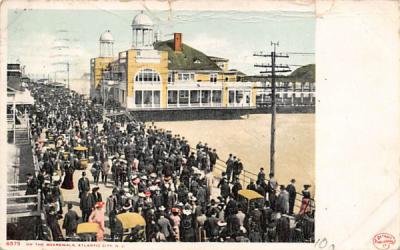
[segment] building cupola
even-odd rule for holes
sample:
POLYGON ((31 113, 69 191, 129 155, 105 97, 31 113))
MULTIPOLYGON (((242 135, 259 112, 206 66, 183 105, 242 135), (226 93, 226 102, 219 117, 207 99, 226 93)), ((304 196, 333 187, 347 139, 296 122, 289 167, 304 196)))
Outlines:
POLYGON ((141 13, 140 13, 133 18, 132 25, 132 48, 137 49, 153 49, 154 37, 154 25, 151 19, 141 11, 141 13))

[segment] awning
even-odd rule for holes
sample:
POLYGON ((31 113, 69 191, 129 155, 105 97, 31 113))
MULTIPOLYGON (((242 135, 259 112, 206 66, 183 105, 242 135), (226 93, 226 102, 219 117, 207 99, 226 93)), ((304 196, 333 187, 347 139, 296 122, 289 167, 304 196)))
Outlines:
POLYGON ((31 95, 29 90, 25 90, 23 91, 16 91, 11 94, 12 95, 7 95, 7 103, 8 105, 12 105, 14 103, 17 105, 33 105, 34 103, 34 99, 31 95))

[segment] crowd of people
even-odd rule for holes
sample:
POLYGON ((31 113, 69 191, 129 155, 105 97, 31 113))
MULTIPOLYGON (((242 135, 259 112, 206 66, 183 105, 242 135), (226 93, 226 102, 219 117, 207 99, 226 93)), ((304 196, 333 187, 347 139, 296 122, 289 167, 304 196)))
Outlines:
POLYGON ((278 185, 272 173, 267 180, 262 168, 256 180, 245 187, 264 196, 261 202, 246 202, 239 196, 239 190, 244 189, 239 179, 244 165, 236 156, 230 155, 226 162, 226 169, 219 178, 215 178, 213 169, 219 159, 216 149, 200 142, 192 149, 185 137, 138 121, 116 116, 111 119, 105 119, 95 105, 75 92, 64 88, 56 89, 41 85, 32 85, 31 90, 36 102, 30 110, 31 130, 35 143, 34 150, 40 166, 36 174, 29 174, 27 184, 27 193, 31 194, 41 192, 43 204, 46 214, 46 222, 53 240, 63 240, 75 238, 78 223, 88 222, 97 223, 99 227, 95 240, 123 240, 121 222, 116 218, 119 214, 131 212, 137 213, 144 218, 145 222, 143 239, 150 242, 175 242, 224 241, 247 242, 298 242, 313 241, 314 233, 314 216, 311 204, 311 196, 307 184, 302 193, 302 203, 299 212, 294 213, 296 197, 295 179, 288 185, 278 185), (72 201, 64 201, 61 189, 76 190, 81 214, 77 213, 72 201), (112 190, 111 195, 103 197, 100 190, 99 183, 112 190), (85 157, 73 149, 77 147, 87 148, 85 157), (84 157, 91 162, 86 167, 80 160, 84 157), (73 181, 76 174, 81 175, 77 184, 73 181))

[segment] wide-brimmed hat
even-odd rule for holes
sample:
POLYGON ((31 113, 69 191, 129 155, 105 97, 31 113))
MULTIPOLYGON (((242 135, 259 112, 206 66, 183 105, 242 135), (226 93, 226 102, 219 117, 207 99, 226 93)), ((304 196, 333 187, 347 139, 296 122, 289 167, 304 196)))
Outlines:
POLYGON ((142 192, 141 192, 137 195, 140 197, 145 198, 147 196, 142 192))
POLYGON ((151 173, 150 176, 152 178, 157 178, 157 174, 155 173, 151 173))
POLYGON ((123 208, 124 210, 128 210, 132 208, 132 206, 129 202, 129 205, 125 204, 124 203, 123 208))
POLYGON ((164 211, 166 208, 163 206, 161 206, 157 209, 160 211, 164 211))
POLYGON ((189 215, 193 212, 191 210, 185 209, 183 210, 183 214, 188 215, 189 215))
POLYGON ((227 222, 223 221, 219 221, 218 220, 217 225, 221 227, 223 226, 226 226, 227 224, 227 222))

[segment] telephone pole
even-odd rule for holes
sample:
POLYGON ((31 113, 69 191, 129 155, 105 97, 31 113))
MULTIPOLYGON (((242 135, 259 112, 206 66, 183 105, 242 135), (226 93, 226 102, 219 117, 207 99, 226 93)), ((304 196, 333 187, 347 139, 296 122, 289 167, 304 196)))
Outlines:
MULTIPOLYGON (((270 74, 271 80, 271 129, 270 134, 271 132, 270 151, 270 173, 275 175, 275 135, 276 125, 275 127, 276 119, 276 73, 290 72, 289 65, 276 65, 276 58, 288 58, 288 55, 276 54, 276 47, 279 46, 279 42, 271 42, 271 46, 273 46, 273 50, 270 54, 266 53, 255 53, 254 56, 269 57, 271 58, 271 64, 256 64, 253 66, 257 67, 266 68, 266 70, 259 73, 264 74, 270 74)), ((269 87, 261 87, 265 89, 269 87)))

